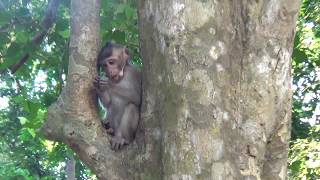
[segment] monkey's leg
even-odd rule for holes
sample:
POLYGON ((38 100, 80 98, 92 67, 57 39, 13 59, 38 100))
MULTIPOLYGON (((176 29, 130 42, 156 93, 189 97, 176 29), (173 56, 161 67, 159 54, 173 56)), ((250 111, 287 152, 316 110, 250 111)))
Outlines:
POLYGON ((137 106, 133 104, 128 104, 122 117, 119 129, 119 131, 121 131, 122 136, 127 140, 125 141, 130 142, 134 139, 135 133, 137 129, 139 117, 139 110, 137 106))
POLYGON ((115 130, 115 136, 112 138, 111 143, 112 148, 116 150, 121 148, 123 145, 128 144, 134 139, 135 133, 137 129, 139 118, 139 111, 138 107, 133 104, 128 104, 125 108, 119 127, 116 129, 115 130))

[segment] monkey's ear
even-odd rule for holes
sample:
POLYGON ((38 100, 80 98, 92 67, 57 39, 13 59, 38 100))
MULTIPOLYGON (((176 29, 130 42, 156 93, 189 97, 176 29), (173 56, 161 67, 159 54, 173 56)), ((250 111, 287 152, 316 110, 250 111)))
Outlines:
POLYGON ((123 57, 127 63, 128 62, 130 61, 130 57, 129 50, 125 47, 124 46, 123 50, 122 54, 123 52, 123 57))

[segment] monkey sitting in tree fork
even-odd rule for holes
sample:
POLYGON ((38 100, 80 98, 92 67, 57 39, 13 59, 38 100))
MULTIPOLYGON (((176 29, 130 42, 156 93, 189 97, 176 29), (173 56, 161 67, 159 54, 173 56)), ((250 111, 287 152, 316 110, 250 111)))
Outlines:
POLYGON ((102 68, 103 71, 106 77, 96 77, 94 80, 94 85, 97 94, 102 104, 107 110, 107 115, 105 125, 108 133, 112 135, 110 140, 111 148, 115 150, 119 150, 125 145, 129 144, 134 139, 140 117, 140 113, 139 113, 141 101, 141 72, 129 63, 130 59, 130 56, 127 48, 117 44, 110 43, 108 42, 101 50, 98 56, 98 69, 102 68))

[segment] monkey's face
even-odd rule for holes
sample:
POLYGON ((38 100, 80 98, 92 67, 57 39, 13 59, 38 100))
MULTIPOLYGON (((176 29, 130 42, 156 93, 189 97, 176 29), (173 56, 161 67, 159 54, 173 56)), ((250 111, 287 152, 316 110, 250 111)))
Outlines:
POLYGON ((119 81, 123 76, 124 66, 125 66, 119 59, 109 58, 107 59, 106 59, 103 67, 106 75, 109 79, 115 82, 119 81))
POLYGON ((98 68, 101 67, 105 73, 106 77, 108 77, 110 81, 116 83, 120 81, 121 81, 125 74, 124 75, 125 66, 127 65, 130 58, 128 49, 126 47, 119 45, 111 43, 107 43, 105 47, 102 48, 98 56, 98 63, 99 61, 98 68))
POLYGON ((118 50, 114 49, 111 56, 106 58, 104 61, 103 66, 104 71, 106 75, 110 80, 114 82, 118 82, 123 78, 124 74, 124 69, 127 63, 128 58, 129 57, 122 53, 126 53, 122 50, 118 50))

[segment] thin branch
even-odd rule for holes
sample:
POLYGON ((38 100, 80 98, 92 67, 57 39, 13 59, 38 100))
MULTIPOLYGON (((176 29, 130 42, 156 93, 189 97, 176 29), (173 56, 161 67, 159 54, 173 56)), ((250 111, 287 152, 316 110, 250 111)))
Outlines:
POLYGON ((13 75, 19 68, 20 67, 28 60, 29 56, 28 52, 27 54, 22 57, 18 62, 10 66, 10 70, 13 75))
MULTIPOLYGON (((35 46, 37 46, 42 42, 48 31, 52 26, 55 21, 57 12, 60 2, 60 0, 50 0, 44 17, 41 23, 41 25, 42 31, 38 32, 33 38, 32 40, 32 44, 35 46)), ((13 75, 24 63, 26 63, 31 54, 27 53, 19 60, 19 61, 9 67, 10 70, 13 75)), ((3 74, 5 70, 3 70, 0 74, 3 74)))

